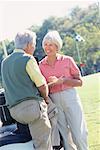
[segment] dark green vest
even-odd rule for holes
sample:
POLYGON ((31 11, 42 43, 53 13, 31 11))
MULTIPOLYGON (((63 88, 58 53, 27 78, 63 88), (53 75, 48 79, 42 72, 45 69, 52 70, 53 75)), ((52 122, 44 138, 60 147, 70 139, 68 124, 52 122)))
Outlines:
POLYGON ((1 70, 2 74, 2 78, 3 86, 5 90, 5 96, 7 104, 9 107, 10 108, 15 105, 25 100, 29 100, 33 98, 33 99, 42 101, 44 99, 41 97, 37 87, 36 87, 35 83, 32 82, 29 76, 26 71, 26 65, 28 61, 30 58, 30 56, 24 53, 20 52, 14 52, 6 59, 2 62, 2 68, 1 70))

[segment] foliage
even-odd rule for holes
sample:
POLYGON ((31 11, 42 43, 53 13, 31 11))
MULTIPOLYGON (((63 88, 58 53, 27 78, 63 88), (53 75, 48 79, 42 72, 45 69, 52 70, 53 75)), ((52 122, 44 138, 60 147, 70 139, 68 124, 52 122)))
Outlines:
MULTIPOLYGON (((51 16, 51 17, 45 20, 41 26, 37 26, 33 25, 29 28, 31 31, 35 31, 37 35, 37 42, 36 49, 34 54, 40 61, 45 55, 45 54, 42 47, 42 41, 45 34, 50 30, 57 30, 60 34, 63 41, 63 46, 61 52, 63 54, 72 56, 75 60, 78 66, 80 67, 80 64, 83 63, 85 64, 83 68, 82 68, 84 72, 84 75, 89 74, 100 71, 100 46, 99 42, 100 36, 100 21, 99 8, 99 4, 97 3, 95 3, 91 5, 86 9, 82 9, 78 7, 73 8, 70 13, 69 16, 61 17, 60 18, 51 16), (79 33, 78 34, 85 39, 85 42, 82 41, 78 42, 75 40, 75 33, 79 33), (80 59, 79 61, 78 52, 79 51, 80 59)), ((8 53, 10 53, 12 52, 14 48, 14 44, 13 41, 11 42, 6 41, 6 45, 8 53)), ((3 49, 1 42, 0 45, 0 61, 3 55, 2 51, 3 49)))

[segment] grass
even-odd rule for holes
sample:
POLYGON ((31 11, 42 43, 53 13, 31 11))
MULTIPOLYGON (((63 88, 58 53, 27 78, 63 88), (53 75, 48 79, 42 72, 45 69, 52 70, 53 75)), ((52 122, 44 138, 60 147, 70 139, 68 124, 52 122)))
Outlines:
POLYGON ((100 73, 96 73, 98 74, 94 74, 83 77, 83 86, 81 88, 77 88, 83 105, 85 116, 87 124, 88 130, 88 136, 89 150, 100 150, 100 73))
POLYGON ((88 136, 89 150, 100 150, 100 73, 96 73, 98 74, 94 74, 83 77, 83 86, 79 88, 77 88, 83 105, 85 116, 87 124, 88 130, 88 136))

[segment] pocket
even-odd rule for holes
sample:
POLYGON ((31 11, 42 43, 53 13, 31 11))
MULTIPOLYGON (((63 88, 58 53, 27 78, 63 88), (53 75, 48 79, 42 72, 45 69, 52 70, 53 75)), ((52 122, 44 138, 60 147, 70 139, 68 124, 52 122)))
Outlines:
POLYGON ((40 113, 40 107, 38 101, 32 100, 30 101, 22 102, 22 104, 18 104, 20 105, 16 107, 14 111, 14 108, 13 111, 12 115, 15 119, 16 120, 19 122, 26 124, 31 123, 40 118, 41 114, 40 113))

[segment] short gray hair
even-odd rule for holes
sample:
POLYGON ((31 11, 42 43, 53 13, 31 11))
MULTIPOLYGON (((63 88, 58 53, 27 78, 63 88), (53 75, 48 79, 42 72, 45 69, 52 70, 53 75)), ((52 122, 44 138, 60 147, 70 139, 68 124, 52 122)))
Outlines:
POLYGON ((36 42, 36 33, 28 30, 25 30, 25 31, 17 33, 16 37, 15 38, 15 48, 18 49, 24 49, 27 45, 28 44, 32 42, 35 48, 36 42))

